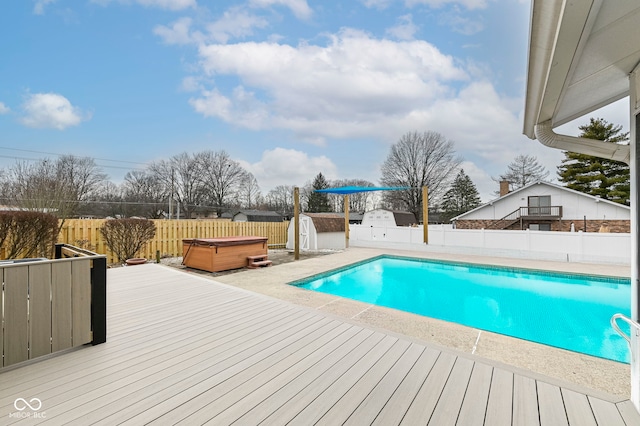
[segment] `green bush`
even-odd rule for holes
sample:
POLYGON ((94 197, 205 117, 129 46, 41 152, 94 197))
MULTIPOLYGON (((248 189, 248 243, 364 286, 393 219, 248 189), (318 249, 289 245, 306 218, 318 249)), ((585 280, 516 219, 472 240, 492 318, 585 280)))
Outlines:
POLYGON ((103 236, 108 247, 116 256, 120 262, 136 257, 136 255, 145 245, 150 240, 155 236, 156 231, 156 227, 154 223, 147 219, 124 218, 107 220, 99 230, 103 236))

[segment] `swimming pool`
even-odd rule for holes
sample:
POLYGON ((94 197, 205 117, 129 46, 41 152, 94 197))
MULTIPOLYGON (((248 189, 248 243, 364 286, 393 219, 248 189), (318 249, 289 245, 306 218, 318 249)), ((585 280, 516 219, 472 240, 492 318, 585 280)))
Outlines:
POLYGON ((382 256, 352 266, 291 283, 299 287, 414 313, 590 355, 628 363, 629 357, 626 341, 615 332, 609 322, 614 313, 630 314, 630 279, 559 273, 388 256, 382 256))

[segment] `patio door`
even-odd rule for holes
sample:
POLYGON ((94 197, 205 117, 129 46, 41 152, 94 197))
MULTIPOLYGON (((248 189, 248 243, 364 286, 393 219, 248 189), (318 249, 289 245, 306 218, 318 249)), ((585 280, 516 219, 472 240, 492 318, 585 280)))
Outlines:
POLYGON ((547 216, 551 214, 551 196, 529 196, 528 199, 529 215, 534 216, 547 215, 547 216))

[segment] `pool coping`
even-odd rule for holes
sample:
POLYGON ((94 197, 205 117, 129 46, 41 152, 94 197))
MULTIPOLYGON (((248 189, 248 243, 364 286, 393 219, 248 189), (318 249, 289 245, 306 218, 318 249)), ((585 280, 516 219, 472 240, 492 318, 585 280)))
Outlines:
MULTIPOLYGON (((386 254, 382 254, 350 264, 293 281, 286 284, 312 291, 318 291, 312 288, 302 287, 311 282, 350 270, 380 260, 389 259, 434 264, 464 268, 475 267, 479 269, 515 273, 526 273, 539 276, 568 278, 573 279, 584 279, 609 284, 630 286, 630 278, 569 272, 539 270, 538 269, 509 267, 438 259, 432 259, 386 254)), ((425 315, 419 313, 388 306, 367 302, 357 299, 340 296, 330 292, 321 292, 333 296, 373 305, 414 314, 457 324, 484 332, 501 335, 544 345, 602 359, 629 364, 629 363, 573 350, 520 337, 459 323, 425 315)))
POLYGON ((469 355, 473 355, 512 368, 574 384, 582 388, 627 399, 630 393, 630 365, 577 353, 435 319, 319 293, 293 286, 288 283, 386 254, 397 255, 404 257, 460 261, 470 263, 550 271, 626 278, 631 274, 627 265, 604 265, 569 263, 455 254, 418 252, 393 249, 350 248, 344 251, 295 262, 225 276, 211 277, 213 280, 267 295, 326 312, 348 320, 389 331, 430 344, 434 344, 469 355))

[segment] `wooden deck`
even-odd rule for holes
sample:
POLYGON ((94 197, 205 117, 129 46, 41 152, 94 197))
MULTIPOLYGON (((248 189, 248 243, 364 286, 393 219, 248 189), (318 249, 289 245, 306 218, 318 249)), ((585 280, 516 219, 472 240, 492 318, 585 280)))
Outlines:
POLYGON ((280 425, 340 424, 419 425, 640 425, 640 417, 630 402, 580 390, 492 365, 478 358, 433 348, 414 340, 349 323, 323 313, 220 284, 207 279, 156 265, 146 265, 109 270, 108 278, 108 343, 78 350, 0 373, 0 424, 146 424, 280 425), (38 410, 18 410, 14 404, 19 397, 29 402, 38 397, 42 405, 38 410))

